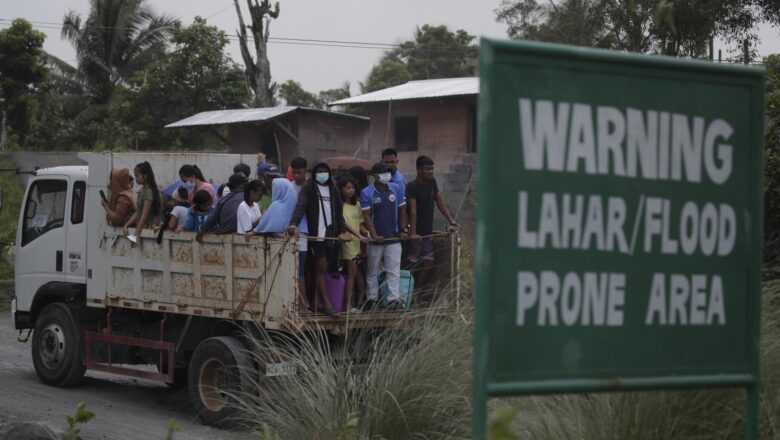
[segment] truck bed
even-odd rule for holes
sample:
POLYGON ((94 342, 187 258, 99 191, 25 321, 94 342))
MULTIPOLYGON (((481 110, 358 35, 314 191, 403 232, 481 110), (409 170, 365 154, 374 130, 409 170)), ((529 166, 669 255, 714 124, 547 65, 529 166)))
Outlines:
POLYGON ((299 327, 302 323, 296 311, 298 262, 297 240, 281 237, 271 237, 205 234, 200 242, 195 240, 195 233, 166 231, 161 245, 155 242, 156 233, 148 229, 143 231, 136 246, 123 236, 121 229, 108 227, 101 245, 108 262, 106 305, 144 310, 251 321, 272 329, 299 327))
MULTIPOLYGON (((451 315, 458 310, 457 277, 450 277, 449 296, 447 300, 437 302, 435 307, 407 311, 343 314, 337 317, 311 313, 299 314, 297 290, 299 264, 297 239, 278 236, 254 236, 205 234, 200 242, 195 240, 195 233, 165 231, 162 244, 155 243, 156 233, 149 229, 143 230, 136 247, 123 235, 121 228, 107 227, 100 246, 108 262, 106 306, 254 322, 268 329, 299 331, 316 326, 333 333, 343 333, 348 328, 387 327, 401 319, 423 319, 433 313, 439 315, 451 315)), ((439 274, 457 273, 457 253, 447 252, 444 268, 438 270, 439 274)), ((453 235, 438 240, 444 246, 449 243, 457 252, 459 236, 453 235)))

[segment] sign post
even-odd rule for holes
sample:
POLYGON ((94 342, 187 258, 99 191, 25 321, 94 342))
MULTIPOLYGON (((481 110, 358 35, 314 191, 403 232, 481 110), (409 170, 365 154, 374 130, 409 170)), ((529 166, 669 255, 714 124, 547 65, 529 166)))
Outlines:
POLYGON ((763 69, 613 52, 546 44, 482 39, 480 52, 479 163, 474 401, 474 435, 485 439, 486 401, 489 396, 702 387, 745 387, 748 391, 746 437, 757 437, 763 153, 763 69))

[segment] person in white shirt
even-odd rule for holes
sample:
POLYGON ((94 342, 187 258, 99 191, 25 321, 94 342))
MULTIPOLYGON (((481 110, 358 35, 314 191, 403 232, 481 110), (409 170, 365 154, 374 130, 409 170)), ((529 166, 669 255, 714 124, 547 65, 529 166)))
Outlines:
POLYGON ((237 234, 245 234, 253 230, 259 222, 261 215, 257 203, 265 192, 265 186, 260 180, 251 180, 246 185, 244 189, 244 201, 240 205, 237 212, 237 234))

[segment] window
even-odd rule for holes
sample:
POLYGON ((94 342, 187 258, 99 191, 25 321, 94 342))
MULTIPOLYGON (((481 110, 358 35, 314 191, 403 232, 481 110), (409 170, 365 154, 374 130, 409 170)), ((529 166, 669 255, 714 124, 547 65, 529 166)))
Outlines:
POLYGON ((71 215, 71 224, 79 224, 83 222, 86 191, 86 185, 84 181, 79 181, 74 184, 72 196, 71 215))
POLYGON ((67 193, 67 182, 63 180, 36 180, 29 191, 25 206, 25 213, 22 228, 22 247, 49 231, 63 226, 64 221, 67 193))
POLYGON ((317 132, 317 148, 321 150, 333 151, 337 150, 335 142, 336 142, 336 138, 335 133, 327 132, 317 132))
POLYGON ((416 116, 409 117, 395 117, 395 149, 401 151, 416 151, 418 148, 417 140, 418 136, 418 121, 416 116))

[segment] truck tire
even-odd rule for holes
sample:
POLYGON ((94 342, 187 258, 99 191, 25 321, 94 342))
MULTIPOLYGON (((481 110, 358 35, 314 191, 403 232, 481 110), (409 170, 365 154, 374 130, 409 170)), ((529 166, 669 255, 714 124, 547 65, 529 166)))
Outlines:
POLYGON ((188 378, 190 398, 198 415, 205 424, 223 427, 228 426, 237 421, 240 414, 236 404, 236 397, 250 390, 253 366, 245 347, 234 337, 211 337, 203 341, 196 348, 190 361, 188 378))
POLYGON ((41 312, 36 321, 33 335, 32 352, 33 363, 36 372, 41 381, 50 385, 65 387, 76 385, 82 380, 86 367, 82 360, 81 349, 83 342, 83 337, 80 324, 75 311, 63 303, 53 303, 46 306, 41 312))

